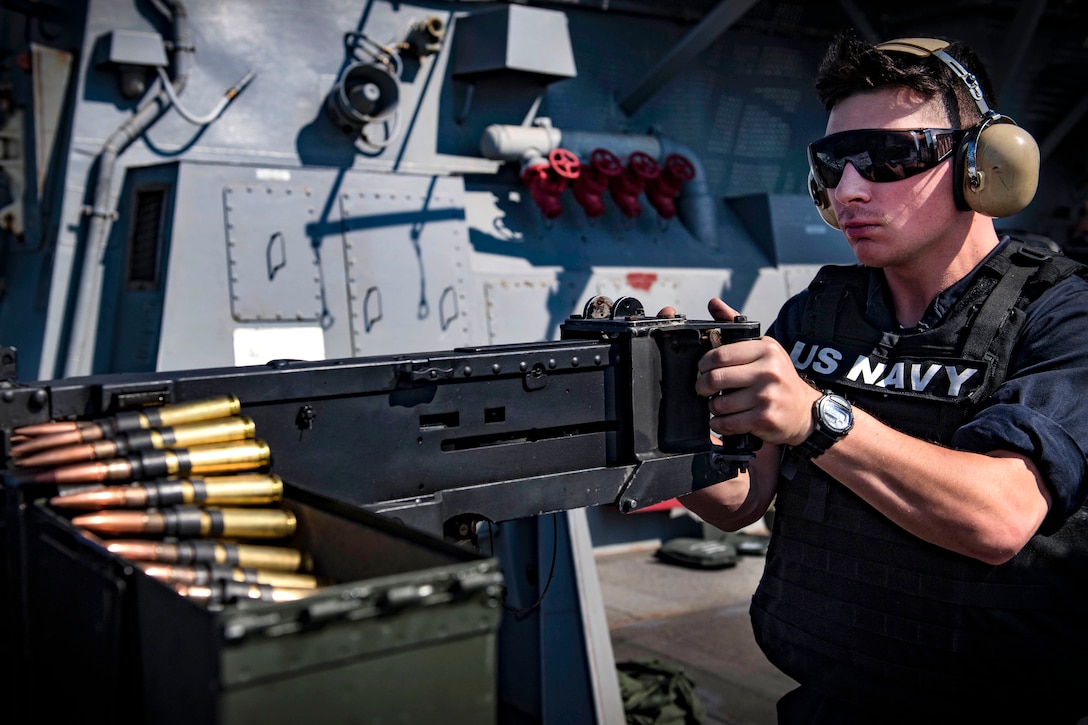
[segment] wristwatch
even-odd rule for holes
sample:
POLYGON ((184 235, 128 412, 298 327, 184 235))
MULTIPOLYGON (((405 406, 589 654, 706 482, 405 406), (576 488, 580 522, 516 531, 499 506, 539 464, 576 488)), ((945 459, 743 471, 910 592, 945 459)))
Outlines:
POLYGON ((853 415, 851 403, 845 398, 829 391, 824 391, 824 395, 813 404, 812 412, 815 428, 807 439, 793 448, 794 453, 804 459, 814 458, 822 454, 832 445, 846 436, 853 426, 853 415))

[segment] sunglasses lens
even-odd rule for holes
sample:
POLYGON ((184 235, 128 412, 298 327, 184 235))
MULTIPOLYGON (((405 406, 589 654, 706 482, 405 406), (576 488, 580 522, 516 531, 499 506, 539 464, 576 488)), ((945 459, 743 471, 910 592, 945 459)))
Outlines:
POLYGON ((934 132, 923 130, 859 130, 836 133, 815 142, 809 146, 809 158, 812 175, 826 188, 835 188, 840 181, 847 162, 852 164, 861 176, 871 182, 883 183, 905 179, 931 169, 946 158, 953 148, 955 135, 951 130, 941 129, 934 132))

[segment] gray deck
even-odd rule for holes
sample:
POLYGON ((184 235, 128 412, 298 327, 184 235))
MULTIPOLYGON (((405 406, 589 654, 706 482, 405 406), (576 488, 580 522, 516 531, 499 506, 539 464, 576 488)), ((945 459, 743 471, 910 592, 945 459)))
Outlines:
POLYGON ((595 557, 616 661, 650 657, 680 664, 696 684, 697 693, 707 710, 707 722, 741 725, 774 725, 776 700, 796 684, 768 662, 754 641, 748 614, 749 601, 762 573, 764 559, 759 556, 741 556, 736 566, 727 569, 700 570, 662 562, 654 557, 655 544, 599 550, 595 557))

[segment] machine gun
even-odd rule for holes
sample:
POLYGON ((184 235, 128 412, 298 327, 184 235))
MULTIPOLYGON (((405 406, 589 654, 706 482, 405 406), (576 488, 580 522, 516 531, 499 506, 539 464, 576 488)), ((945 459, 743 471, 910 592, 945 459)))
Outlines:
POLYGON ((50 420, 94 418, 152 404, 177 403, 226 392, 235 395, 273 452, 272 469, 291 484, 449 538, 466 539, 478 521, 500 521, 611 503, 625 513, 731 478, 751 459, 760 441, 739 435, 713 444, 709 434, 707 401, 693 391, 697 361, 709 348, 759 336, 758 324, 740 317, 730 322, 647 317, 638 299, 596 297, 561 326, 561 341, 458 349, 444 352, 313 362, 278 360, 254 367, 80 377, 8 387, 0 397, 0 425, 6 444, 14 428, 50 420))
MULTIPOLYGON (((422 722, 455 706, 466 721, 487 722, 498 709, 500 721, 615 721, 622 716, 602 705, 609 678, 600 665, 612 661, 600 602, 580 591, 576 576, 547 592, 553 577, 526 573, 548 558, 564 557, 572 571, 584 565, 586 549, 566 522, 523 535, 518 525, 535 526, 541 515, 609 504, 626 513, 733 477, 746 467, 761 442, 749 436, 710 438, 707 401, 693 391, 698 359, 712 347, 758 337, 758 324, 739 317, 730 322, 647 317, 638 299, 596 297, 562 325, 560 341, 319 362, 276 360, 264 366, 91 376, 25 384, 7 382, 0 391, 0 430, 6 462, 4 494, 8 638, 20 639, 24 660, 6 661, 15 679, 51 669, 56 657, 89 656, 75 684, 106 707, 114 722, 231 721, 235 706, 247 717, 292 718, 299 703, 323 702, 342 677, 352 676, 353 697, 332 698, 324 707, 381 707, 390 717, 422 722), (271 471, 295 493, 288 507, 311 529, 305 538, 341 583, 298 601, 225 607, 213 612, 190 604, 120 559, 108 558, 40 504, 44 497, 14 467, 9 455, 15 430, 54 421, 96 420, 155 410, 230 394, 271 451, 271 471), (384 522, 447 547, 424 560, 443 564, 431 574, 389 571, 397 552, 393 533, 358 532, 350 511, 384 522), (359 629, 368 625, 387 636, 399 626, 397 616, 410 617, 415 659, 401 651, 394 667, 367 653, 341 655, 344 641, 365 641, 359 629), (463 549, 438 537, 477 544, 477 523, 506 521, 518 534, 489 541, 504 570, 499 576, 493 560, 460 562, 463 549), (421 669, 450 685, 410 702, 394 702, 379 677, 418 677, 421 669), (517 591, 517 603, 538 602, 504 618, 496 657, 487 653, 498 621, 498 582, 517 591), (329 671, 328 680, 295 676, 304 654, 329 671), (277 687, 254 691, 248 674, 232 674, 229 662, 241 673, 261 667, 277 687), (434 621, 437 601, 467 610, 421 630, 419 622, 434 621), (101 604, 76 617, 67 614, 71 600, 101 604), (449 654, 447 641, 469 642, 478 641, 457 657, 449 654), (266 641, 285 654, 285 665, 267 657, 266 641), (364 542, 380 542, 380 557, 370 555, 364 542), (549 666, 525 666, 535 657, 549 666), (125 591, 136 591, 137 610, 125 591)), ((405 562, 419 566, 421 542, 414 542, 405 562)))

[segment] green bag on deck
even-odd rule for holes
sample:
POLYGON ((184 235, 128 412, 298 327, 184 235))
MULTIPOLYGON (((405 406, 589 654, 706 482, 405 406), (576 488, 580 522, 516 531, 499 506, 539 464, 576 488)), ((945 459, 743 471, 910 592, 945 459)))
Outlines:
POLYGON ((706 715, 705 707, 696 695, 694 683, 685 673, 682 667, 655 659, 638 659, 617 663, 620 690, 628 725, 698 725, 704 722, 706 715))

